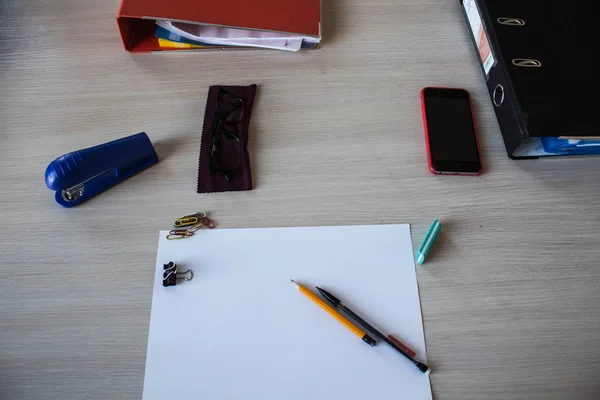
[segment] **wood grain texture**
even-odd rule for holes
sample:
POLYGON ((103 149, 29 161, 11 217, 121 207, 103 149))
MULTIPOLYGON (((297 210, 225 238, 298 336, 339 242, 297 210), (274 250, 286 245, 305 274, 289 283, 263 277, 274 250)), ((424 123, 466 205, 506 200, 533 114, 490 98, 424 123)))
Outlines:
POLYGON ((0 1, 0 183, 0 399, 137 399, 141 397, 158 230, 167 228, 175 216, 198 209, 210 211, 222 228, 390 223, 411 223, 415 249, 435 217, 445 224, 426 265, 417 270, 435 399, 591 399, 600 396, 600 280, 598 232, 600 225, 598 207, 600 158, 553 159, 515 162, 508 159, 460 8, 456 0, 324 0, 324 48, 311 52, 237 51, 188 54, 130 55, 122 49, 114 18, 119 1, 65 0, 0 1), (250 147, 255 191, 208 195, 195 194, 198 148, 208 85, 219 83, 260 85, 251 125, 250 147), (60 209, 43 181, 46 164, 61 154, 138 132, 146 131, 156 145, 162 162, 76 209, 60 209), (479 178, 435 177, 427 171, 418 90, 427 85, 464 87, 472 92, 487 171, 479 178))

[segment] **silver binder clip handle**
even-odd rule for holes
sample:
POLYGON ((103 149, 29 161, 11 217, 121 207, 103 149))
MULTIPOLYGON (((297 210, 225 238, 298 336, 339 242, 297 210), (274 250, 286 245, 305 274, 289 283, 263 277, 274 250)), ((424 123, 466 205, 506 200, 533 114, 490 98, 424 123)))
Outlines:
POLYGON ((526 59, 518 58, 512 60, 513 65, 520 67, 533 68, 538 68, 542 66, 542 64, 539 60, 533 59, 526 59))
POLYGON ((499 24, 514 26, 525 26, 526 22, 522 19, 516 18, 498 18, 497 20, 499 24))

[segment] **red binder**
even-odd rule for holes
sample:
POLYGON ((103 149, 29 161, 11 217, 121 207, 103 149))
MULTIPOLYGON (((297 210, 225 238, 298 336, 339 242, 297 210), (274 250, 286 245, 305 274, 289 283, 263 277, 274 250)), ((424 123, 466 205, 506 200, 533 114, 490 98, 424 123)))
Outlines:
POLYGON ((155 35, 156 28, 155 20, 166 20, 211 25, 217 25, 226 27, 290 33, 306 36, 320 37, 321 32, 321 0, 228 0, 224 1, 214 0, 122 0, 117 15, 117 22, 125 49, 132 52, 145 52, 162 50, 155 35))

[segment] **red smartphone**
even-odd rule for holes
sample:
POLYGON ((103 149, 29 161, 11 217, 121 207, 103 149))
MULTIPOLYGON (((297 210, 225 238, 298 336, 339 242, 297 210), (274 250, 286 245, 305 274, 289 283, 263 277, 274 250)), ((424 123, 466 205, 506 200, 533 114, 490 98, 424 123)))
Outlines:
POLYGON ((421 92, 422 108, 429 168, 432 173, 437 174, 468 175, 479 175, 482 170, 482 164, 471 98, 469 92, 463 89, 449 88, 425 87, 421 92))

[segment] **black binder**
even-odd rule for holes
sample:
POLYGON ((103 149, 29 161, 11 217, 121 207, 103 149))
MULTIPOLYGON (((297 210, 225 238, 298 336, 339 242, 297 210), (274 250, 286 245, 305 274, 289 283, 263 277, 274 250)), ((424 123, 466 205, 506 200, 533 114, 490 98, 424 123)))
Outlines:
POLYGON ((599 46, 598 23, 593 1, 581 0, 562 1, 550 0, 460 0, 468 24, 471 31, 508 154, 512 159, 535 158, 545 155, 539 137, 587 138, 600 136, 600 81, 596 73, 599 46))

